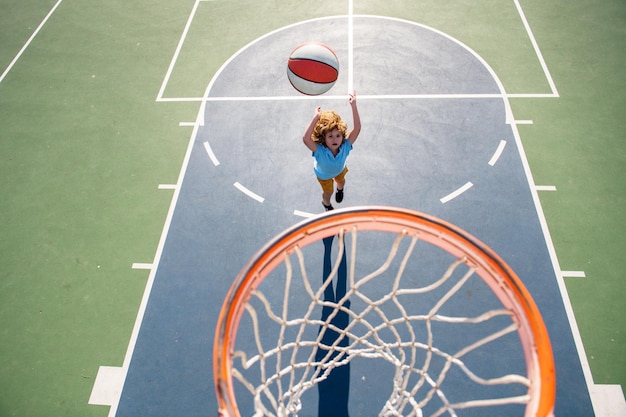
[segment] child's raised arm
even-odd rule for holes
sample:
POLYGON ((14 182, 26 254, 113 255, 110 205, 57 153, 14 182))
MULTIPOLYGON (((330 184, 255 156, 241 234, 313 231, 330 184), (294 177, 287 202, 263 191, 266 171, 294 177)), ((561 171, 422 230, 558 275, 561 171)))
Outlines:
POLYGON ((317 107, 315 111, 314 115, 302 138, 305 145, 314 153, 317 149, 317 143, 312 140, 311 136, 316 124, 320 118, 321 114, 321 107, 317 107))
POLYGON ((360 117, 357 106, 356 91, 349 95, 349 102, 351 106, 353 115, 353 128, 348 134, 348 139, 352 145, 356 141, 361 129, 361 124, 360 117))

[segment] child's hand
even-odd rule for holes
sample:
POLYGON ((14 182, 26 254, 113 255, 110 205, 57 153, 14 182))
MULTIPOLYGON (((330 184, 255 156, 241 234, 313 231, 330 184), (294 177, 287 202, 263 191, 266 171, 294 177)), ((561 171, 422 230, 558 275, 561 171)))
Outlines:
POLYGON ((349 94, 349 103, 352 104, 356 104, 356 91, 352 91, 354 92, 351 94, 349 94))
POLYGON ((314 122, 317 122, 321 117, 322 111, 321 107, 317 107, 314 112, 313 119, 314 122))
POLYGON ((353 91, 352 94, 349 94, 349 102, 352 110, 354 126, 352 130, 348 133, 347 137, 348 137, 351 144, 354 144, 360 132, 361 128, 361 124, 360 117, 357 104, 356 95, 356 91, 353 91))

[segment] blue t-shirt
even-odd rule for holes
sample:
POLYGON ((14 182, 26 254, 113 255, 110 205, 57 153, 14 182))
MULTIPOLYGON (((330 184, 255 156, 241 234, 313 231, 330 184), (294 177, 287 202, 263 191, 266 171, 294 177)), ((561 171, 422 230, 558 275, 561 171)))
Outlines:
POLYGON ((324 145, 318 144, 315 152, 313 152, 314 162, 314 172, 318 178, 324 180, 331 179, 339 175, 344 170, 347 157, 352 149, 352 145, 348 139, 346 138, 340 147, 338 153, 335 157, 331 150, 324 145))

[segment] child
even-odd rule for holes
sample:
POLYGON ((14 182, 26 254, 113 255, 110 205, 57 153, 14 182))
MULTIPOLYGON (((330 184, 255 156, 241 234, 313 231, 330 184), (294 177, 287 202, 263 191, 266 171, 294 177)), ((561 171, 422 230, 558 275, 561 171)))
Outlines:
POLYGON ((346 124, 335 111, 322 111, 320 107, 316 109, 313 117, 303 137, 303 142, 313 153, 315 159, 314 166, 314 171, 322 188, 322 204, 327 211, 333 209, 330 199, 334 189, 334 183, 338 184, 335 196, 336 202, 340 204, 343 199, 345 180, 345 176, 348 171, 346 164, 346 159, 361 130, 361 124, 356 101, 356 91, 348 96, 352 111, 354 128, 348 133, 346 124))

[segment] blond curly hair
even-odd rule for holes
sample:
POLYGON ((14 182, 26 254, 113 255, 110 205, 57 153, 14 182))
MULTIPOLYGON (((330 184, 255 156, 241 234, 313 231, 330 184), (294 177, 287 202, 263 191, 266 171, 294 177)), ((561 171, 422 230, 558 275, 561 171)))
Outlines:
POLYGON ((321 111, 320 119, 317 122, 311 135, 311 139, 316 143, 324 145, 325 143, 325 137, 327 133, 335 129, 338 129, 345 139, 347 132, 347 126, 346 124, 337 113, 331 110, 321 111))

